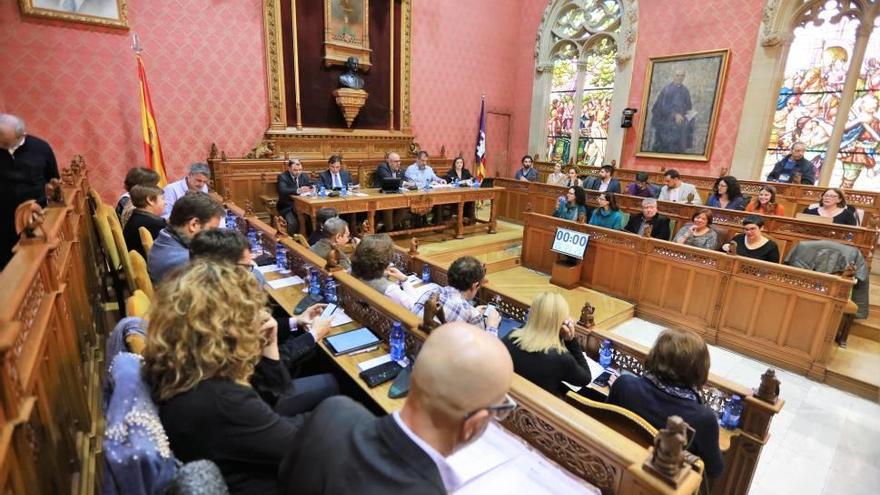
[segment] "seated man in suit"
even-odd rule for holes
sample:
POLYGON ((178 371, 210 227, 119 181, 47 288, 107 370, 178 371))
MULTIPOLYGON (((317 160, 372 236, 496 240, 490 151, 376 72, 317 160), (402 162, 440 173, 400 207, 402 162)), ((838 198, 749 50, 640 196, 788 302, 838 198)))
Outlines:
POLYGON ((476 295, 485 276, 485 269, 479 260, 471 256, 462 256, 452 262, 447 271, 448 286, 435 290, 427 290, 413 306, 413 312, 422 317, 426 303, 433 293, 439 293, 439 302, 443 309, 446 322, 461 321, 480 326, 484 326, 488 330, 497 330, 500 321, 500 317, 497 311, 486 313, 486 306, 474 307, 470 302, 476 295))
POLYGON ((310 250, 325 259, 333 248, 337 248, 339 255, 339 264, 344 270, 351 270, 351 264, 350 259, 347 254, 343 252, 342 247, 348 244, 352 239, 347 222, 338 217, 334 217, 327 220, 324 224, 323 230, 324 236, 320 241, 310 247, 310 250))
POLYGON ((193 236, 203 230, 217 228, 225 211, 222 205, 203 192, 190 192, 180 198, 175 204, 168 221, 168 225, 159 233, 148 256, 148 271, 150 278, 154 284, 158 284, 171 271, 177 267, 188 263, 190 257, 189 244, 193 236))
POLYGON ((699 205, 703 204, 701 197, 695 186, 692 184, 683 182, 680 178, 680 173, 674 169, 669 169, 664 174, 666 185, 662 187, 658 200, 684 203, 689 203, 688 195, 692 195, 692 204, 699 205))
MULTIPOLYGON (((386 154, 386 161, 380 164, 377 168, 374 174, 372 187, 381 189, 383 180, 388 178, 393 179, 404 179, 404 172, 401 166, 401 159, 398 153, 394 152, 390 152, 386 154)), ((397 209, 395 210, 382 210, 381 213, 383 226, 381 230, 384 232, 389 232, 395 229, 395 225, 401 227, 404 220, 409 209, 397 209)), ((404 181, 402 185, 409 185, 408 181, 404 181)))
POLYGON ((645 198, 642 202, 642 213, 631 216, 624 230, 642 236, 647 227, 651 225, 651 237, 657 239, 666 240, 670 240, 670 222, 669 218, 658 214, 657 205, 657 200, 653 198, 645 198))
POLYGON ((354 184, 350 173, 346 170, 342 170, 342 157, 339 155, 332 155, 328 161, 328 170, 324 171, 319 174, 320 183, 328 190, 336 189, 340 189, 344 186, 349 187, 354 184))
POLYGON ((600 168, 598 177, 587 177, 584 181, 583 187, 586 189, 595 190, 602 192, 609 191, 616 194, 621 192, 621 186, 618 180, 613 178, 614 170, 614 166, 606 164, 600 168))
POLYGON ((334 397, 323 402, 300 429, 279 471, 281 487, 285 494, 310 495, 314 494, 335 495, 349 494, 374 495, 396 493, 411 495, 440 495, 454 492, 462 483, 445 459, 462 447, 478 439, 492 419, 503 421, 517 406, 507 394, 513 378, 513 367, 510 356, 500 340, 468 324, 458 322, 440 326, 429 335, 417 357, 411 377, 410 391, 401 410, 377 419, 365 408, 347 397, 334 397))
POLYGON ((515 180, 534 182, 538 181, 539 177, 537 170, 533 166, 533 158, 529 155, 524 155, 521 160, 522 168, 517 171, 515 175, 515 180))
POLYGON ((299 233, 299 224, 297 216, 293 208, 293 203, 292 196, 297 196, 301 194, 311 192, 314 188, 307 172, 303 172, 302 164, 298 158, 292 158, 288 160, 288 171, 278 175, 277 180, 278 199, 277 206, 278 213, 284 218, 287 223, 287 230, 289 234, 299 233))

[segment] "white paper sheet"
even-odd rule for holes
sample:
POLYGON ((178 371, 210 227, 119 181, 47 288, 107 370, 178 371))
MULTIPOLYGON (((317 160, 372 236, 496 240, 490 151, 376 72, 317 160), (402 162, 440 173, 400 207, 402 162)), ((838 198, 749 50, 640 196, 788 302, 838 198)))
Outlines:
POLYGON ((591 376, 593 379, 597 378, 600 374, 604 372, 604 369, 599 363, 592 359, 584 353, 584 356, 586 359, 590 370, 591 376))
POLYGON ((523 453, 525 449, 523 445, 495 423, 490 423, 484 434, 475 442, 452 455, 446 459, 464 485, 465 484, 523 453))
POLYGON ((304 283, 304 281, 301 277, 297 276, 292 276, 284 278, 268 281, 267 285, 273 289, 279 289, 304 283))
POLYGON ((259 272, 264 274, 269 273, 276 272, 281 270, 281 268, 274 264, 272 265, 258 266, 257 269, 259 272))
POLYGON ((331 327, 337 327, 349 323, 354 320, 346 314, 342 308, 338 308, 333 314, 331 322, 331 327))
POLYGON ((357 364, 359 371, 364 371, 391 361, 391 357, 389 353, 384 355, 357 364))

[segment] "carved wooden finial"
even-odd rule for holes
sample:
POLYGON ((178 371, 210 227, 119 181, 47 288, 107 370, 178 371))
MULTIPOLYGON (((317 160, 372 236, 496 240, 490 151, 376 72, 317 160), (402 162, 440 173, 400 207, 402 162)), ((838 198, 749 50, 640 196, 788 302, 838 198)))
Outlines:
POLYGON ((524 211, 527 213, 533 212, 533 206, 531 202, 527 202, 526 206, 524 211))
POLYGON ((225 189, 222 194, 222 202, 224 205, 230 202, 231 200, 231 194, 229 190, 225 189))
POLYGON ((582 309, 579 323, 580 323, 587 328, 593 328, 595 325, 595 319, 594 315, 595 311, 595 307, 587 301, 582 309))
POLYGON ((60 173, 62 183, 66 186, 72 186, 74 183, 74 174, 72 170, 68 167, 62 169, 60 173))
POLYGON ((801 184, 801 179, 802 175, 800 171, 798 169, 792 176, 791 183, 794 184, 801 184))
POLYGON ((775 202, 768 202, 765 207, 763 213, 767 215, 774 215, 777 207, 775 202))
POLYGON ((728 168, 724 167, 722 167, 719 172, 719 177, 724 177, 728 175, 728 168))
POLYGON ((693 201, 695 197, 693 192, 692 192, 687 195, 687 204, 693 204, 693 201))
POLYGON ((276 239, 286 236, 288 233, 288 225, 285 219, 279 215, 274 216, 274 225, 276 229, 276 239))
POLYGON ((445 145, 441 145, 440 154, 439 158, 446 158, 446 149, 445 145))
POLYGON ((212 142, 211 145, 209 153, 209 159, 215 159, 217 158, 219 154, 219 150, 216 144, 217 143, 212 142))
POLYGON ((15 226, 16 232, 20 239, 24 240, 26 239, 45 238, 46 234, 42 227, 45 218, 43 210, 35 200, 28 200, 19 205, 16 209, 15 214, 15 226))
POLYGON ((661 165, 660 170, 661 173, 665 173, 666 171, 666 167, 661 165))
POLYGON ((730 255, 737 255, 737 245, 736 241, 730 241, 729 243, 729 247, 727 253, 730 255))
POLYGON ((82 169, 83 165, 82 159, 81 155, 76 155, 71 161, 70 167, 74 174, 78 175, 82 169))
POLYGON ((367 217, 360 225, 361 236, 366 236, 374 233, 372 224, 367 217))
POLYGON ((341 254, 336 247, 332 247, 328 253, 326 259, 326 267, 325 267, 328 272, 332 272, 344 270, 344 269, 340 264, 341 254))
POLYGON ((649 223, 645 227, 642 232, 642 236, 646 238, 650 238, 653 230, 653 225, 649 223))
POLYGON ((255 216, 255 211, 253 203, 250 199, 246 199, 244 203, 244 216, 247 217, 251 217, 255 216))
POLYGON ((687 444, 687 431, 690 427, 680 416, 668 416, 666 428, 660 429, 654 439, 654 444, 649 459, 645 462, 644 467, 660 477, 665 481, 676 488, 689 471, 686 462, 685 448, 687 444))
POLYGON ((766 372, 761 377, 761 381, 758 389, 754 395, 757 398, 769 403, 773 404, 777 402, 780 391, 780 382, 775 374, 775 370, 769 367, 766 372))
POLYGON ((610 162, 610 164, 613 166, 611 167, 617 168, 617 164, 616 159, 612 159, 610 162))
POLYGON ((442 306, 439 301, 439 292, 435 292, 429 296, 428 300, 425 302, 423 314, 423 320, 419 327, 424 333, 429 333, 438 326, 446 323, 445 314, 442 306), (441 322, 438 325, 437 321, 441 322))
POLYGON ((868 223, 868 227, 872 228, 872 229, 876 230, 880 229, 880 214, 875 213, 871 213, 869 216, 868 223))
POLYGON ((220 157, 222 161, 227 161, 228 159, 225 150, 224 150, 222 151, 221 152, 220 157))
POLYGON ((64 200, 62 194, 62 185, 60 180, 56 178, 52 178, 45 186, 45 191, 49 206, 64 205, 64 200))
POLYGON ((855 274, 856 268, 856 267, 854 262, 849 262, 843 271, 842 276, 845 278, 853 278, 855 274))
POLYGON ((410 242, 410 246, 408 254, 411 256, 415 256, 419 254, 418 247, 419 249, 419 240, 417 237, 413 237, 410 242))

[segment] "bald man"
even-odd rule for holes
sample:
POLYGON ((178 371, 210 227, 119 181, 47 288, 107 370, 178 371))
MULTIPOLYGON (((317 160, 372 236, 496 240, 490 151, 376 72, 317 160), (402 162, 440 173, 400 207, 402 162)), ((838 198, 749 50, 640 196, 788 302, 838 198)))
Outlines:
POLYGON ((374 494, 441 495, 458 489, 460 481, 445 459, 459 449, 479 438, 492 418, 502 419, 516 407, 507 395, 513 376, 513 365, 508 352, 497 338, 469 324, 457 322, 439 326, 427 339, 417 357, 411 379, 410 391, 402 410, 378 419, 362 406, 347 397, 335 397, 324 401, 302 427, 280 469, 281 489, 288 494, 374 494))
POLYGON ((14 212, 19 204, 28 200, 37 200, 42 206, 46 206, 45 185, 53 178, 60 178, 54 153, 47 142, 35 136, 27 134, 24 121, 15 115, 0 113, 0 269, 1 271, 12 257, 12 249, 17 241, 14 225, 14 212))

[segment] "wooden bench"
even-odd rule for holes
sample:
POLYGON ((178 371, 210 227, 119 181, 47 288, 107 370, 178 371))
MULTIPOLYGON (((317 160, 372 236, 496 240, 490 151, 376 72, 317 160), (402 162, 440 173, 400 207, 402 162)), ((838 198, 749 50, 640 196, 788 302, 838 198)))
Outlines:
MULTIPOLYGON (((649 455, 646 449, 596 420, 580 413, 574 407, 522 378, 516 376, 510 394, 520 406, 502 425, 571 473, 598 487, 606 494, 679 494, 694 493, 701 483, 701 475, 691 470, 676 490, 644 469, 641 465, 649 455)), ((427 335, 418 328, 422 320, 345 272, 327 273, 324 260, 284 235, 277 240, 289 250, 291 263, 295 274, 305 275, 304 270, 311 266, 318 268, 322 282, 332 276, 337 283, 338 301, 348 315, 370 328, 386 342, 393 322, 400 322, 405 331, 408 351, 416 353, 427 335)), ((254 217, 248 217, 238 223, 242 231, 252 227, 263 233, 264 248, 271 253, 275 249, 276 230, 254 217)), ((386 411, 394 410, 386 396, 375 398, 386 411)), ((241 218, 244 212, 234 204, 227 204, 228 208, 241 218)))
MULTIPOLYGON (((732 432, 722 430, 721 444, 725 463, 724 473, 712 483, 712 493, 720 495, 747 494, 756 469, 761 450, 769 440, 769 428, 774 416, 779 413, 785 402, 781 400, 771 403, 757 398, 751 388, 727 380, 711 373, 708 382, 700 391, 703 401, 719 415, 727 401, 734 395, 744 398, 744 408, 740 427, 732 432)), ((598 360, 599 345, 606 339, 612 342, 614 366, 640 375, 649 349, 613 334, 609 330, 592 327, 588 327, 582 313, 581 321, 577 323, 578 338, 585 352, 594 360, 598 360)), ((505 316, 521 321, 525 321, 530 302, 508 292, 500 291, 493 287, 489 275, 488 282, 481 287, 476 299, 481 303, 493 303, 505 316)), ((446 284, 446 266, 440 265, 427 258, 409 252, 399 247, 395 247, 394 262, 397 267, 406 267, 410 272, 421 273, 424 264, 428 265, 433 280, 442 284, 446 284)), ((755 390, 760 383, 761 377, 755 377, 755 390)), ((628 436, 630 431, 622 431, 623 435, 628 436)))
POLYGON ((46 208, 42 225, 32 238, 23 238, 17 245, 12 259, 0 275, 0 404, 0 489, 5 493, 95 493, 100 485, 98 464, 101 373, 106 328, 96 296, 103 293, 95 230, 87 203, 88 182, 81 156, 62 172, 61 201, 46 208))

